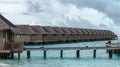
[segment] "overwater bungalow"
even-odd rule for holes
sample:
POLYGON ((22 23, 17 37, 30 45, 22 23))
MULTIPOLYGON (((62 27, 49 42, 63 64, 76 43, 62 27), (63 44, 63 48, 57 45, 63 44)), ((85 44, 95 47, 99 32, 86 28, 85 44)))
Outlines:
POLYGON ((19 52, 20 53, 23 49, 23 44, 19 42, 16 42, 14 38, 15 31, 16 32, 18 32, 20 30, 13 24, 0 14, 0 58, 8 58, 8 57, 13 55, 13 52, 19 52))
POLYGON ((67 28, 70 32, 70 36, 71 34, 70 38, 71 36, 70 41, 78 40, 77 39, 77 31, 76 33, 75 28, 67 28))
POLYGON ((31 35, 34 34, 35 34, 35 33, 31 27, 30 25, 16 25, 16 27, 21 31, 16 32, 14 35, 14 40, 17 42, 30 42, 31 40, 31 35))
POLYGON ((3 49, 5 49, 7 41, 8 42, 13 42, 14 41, 13 37, 14 38, 13 34, 13 30, 14 32, 17 27, 14 25, 1 15, 0 16, 0 50, 3 49))
POLYGON ((82 42, 83 38, 83 34, 84 34, 79 28, 75 28, 76 33, 77 32, 76 36, 77 35, 76 39, 79 41, 81 40, 82 42))
POLYGON ((89 36, 89 34, 87 30, 85 29, 81 29, 79 30, 83 33, 82 36, 83 41, 87 41, 89 38, 88 34, 89 36))
POLYGON ((87 33, 87 40, 92 40, 92 35, 93 37, 92 33, 93 34, 91 31, 91 29, 86 29, 87 33))
POLYGON ((97 33, 96 33, 94 29, 91 29, 91 40, 94 40, 92 41, 96 40, 97 33))
POLYGON ((102 34, 105 40, 107 39, 106 32, 105 30, 102 30, 103 34, 102 34))
POLYGON ((65 33, 61 36, 63 36, 63 41, 70 41, 71 39, 71 32, 67 29, 69 28, 64 27, 60 27, 60 29, 65 33))
POLYGON ((103 32, 100 30, 98 30, 99 34, 99 38, 100 40, 104 39, 103 32))
POLYGON ((51 27, 54 31, 55 32, 54 35, 54 41, 60 41, 64 40, 63 37, 64 32, 59 28, 61 27, 51 27))
MULTIPOLYGON (((15 52, 19 52, 18 53, 22 52, 23 48, 23 43, 28 42, 42 42, 40 43, 44 42, 47 43, 63 41, 66 42, 78 41, 95 40, 108 40, 117 39, 117 35, 111 31, 109 30, 105 30, 89 29, 74 28, 58 27, 42 26, 38 26, 22 25, 15 25, 13 24, 9 21, 3 16, 0 13, 0 50, 5 50, 1 52, 3 53, 2 54, 5 53, 3 54, 8 54, 8 53, 12 55, 14 55, 11 53, 15 52)), ((0 52, 0 56, 2 56, 1 53, 0 52)))
POLYGON ((31 35, 31 42, 43 42, 43 37, 46 32, 44 30, 41 26, 31 26, 32 30, 33 28, 34 34, 31 35))
POLYGON ((114 33, 108 30, 108 36, 110 40, 112 39, 114 40, 114 39, 117 39, 117 35, 114 33), (115 37, 115 38, 114 37, 115 37), (114 39, 113 39, 114 38, 114 39))
MULTIPOLYGON (((116 39, 117 36, 112 32, 108 30, 104 30, 90 29, 86 29, 74 28, 58 27, 42 26, 38 26, 22 25, 15 25, 11 23, 5 18, 1 15, 0 14, 1 30, 3 30, 1 29, 6 30, 6 29, 10 31, 12 31, 10 32, 14 34, 10 35, 10 34, 6 37, 10 39, 6 39, 8 40, 18 42, 27 42, 38 41, 40 42, 47 41, 45 42, 50 41, 64 41, 79 40, 88 40, 92 39, 93 40, 98 39, 96 40, 101 39, 116 39), (7 24, 9 25, 4 25, 7 24)), ((4 32, 6 31, 2 31, 4 32)), ((4 41, 4 38, 3 39, 4 41)))
POLYGON ((46 42, 54 41, 54 38, 55 34, 54 36, 55 32, 50 26, 42 26, 42 27, 45 32, 45 34, 43 34, 43 41, 46 42))
POLYGON ((99 30, 95 30, 96 34, 96 35, 95 39, 98 40, 100 40, 99 36, 100 38, 100 35, 99 30))

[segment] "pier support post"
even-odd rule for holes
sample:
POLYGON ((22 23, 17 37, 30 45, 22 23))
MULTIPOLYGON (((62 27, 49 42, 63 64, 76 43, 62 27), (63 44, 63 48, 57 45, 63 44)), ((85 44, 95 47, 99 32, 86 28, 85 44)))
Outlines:
POLYGON ((18 60, 20 60, 20 50, 18 53, 18 60))
POLYGON ((12 60, 14 57, 14 53, 12 51, 11 56, 12 60))
POLYGON ((63 50, 61 50, 60 53, 60 57, 63 58, 63 50))
POLYGON ((93 57, 96 58, 96 50, 93 50, 93 57))
POLYGON ((5 53, 3 53, 3 59, 5 59, 5 53))
POLYGON ((46 50, 44 50, 44 58, 46 58, 46 54, 47 56, 46 51, 46 50))
POLYGON ((76 50, 76 55, 78 59, 80 56, 80 50, 76 50))
POLYGON ((27 59, 30 59, 30 51, 28 49, 27 54, 27 59))
POLYGON ((109 58, 112 58, 112 50, 109 50, 109 58))

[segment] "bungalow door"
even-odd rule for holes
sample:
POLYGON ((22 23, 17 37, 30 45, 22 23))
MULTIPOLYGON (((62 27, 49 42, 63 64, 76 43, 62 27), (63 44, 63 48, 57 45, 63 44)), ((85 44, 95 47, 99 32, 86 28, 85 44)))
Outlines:
POLYGON ((10 30, 3 30, 3 42, 5 43, 9 42, 13 42, 14 41, 13 37, 14 39, 13 32, 10 30))

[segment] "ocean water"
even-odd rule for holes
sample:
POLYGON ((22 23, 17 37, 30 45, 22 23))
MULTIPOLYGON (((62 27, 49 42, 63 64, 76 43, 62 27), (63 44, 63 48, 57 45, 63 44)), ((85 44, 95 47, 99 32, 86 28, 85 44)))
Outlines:
MULTIPOLYGON (((51 51, 47 51, 47 57, 45 60, 43 57, 43 51, 31 51, 31 59, 27 59, 26 51, 24 51, 21 55, 21 59, 19 60, 17 60, 17 54, 15 54, 15 59, 10 59, 4 60, 0 59, 0 67, 120 67, 120 55, 116 54, 114 54, 112 59, 109 59, 108 54, 107 55, 106 50, 97 50, 97 54, 96 58, 93 58, 93 50, 81 50, 80 53, 80 58, 76 58, 76 54, 75 50, 67 50, 63 51, 63 58, 60 58, 60 52, 59 50, 53 51, 49 50, 51 51)), ((93 42, 84 42, 74 43, 58 44, 54 44, 42 45, 26 46, 24 47, 42 47, 40 46, 49 47, 73 47, 88 46, 105 46, 105 42, 107 41, 97 41, 93 42)), ((116 41, 111 41, 114 42, 120 42, 120 40, 114 40, 116 41)))

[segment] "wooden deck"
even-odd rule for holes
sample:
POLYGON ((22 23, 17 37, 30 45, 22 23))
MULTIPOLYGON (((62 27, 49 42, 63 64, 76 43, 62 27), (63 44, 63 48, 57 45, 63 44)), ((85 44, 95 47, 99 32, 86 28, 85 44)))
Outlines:
POLYGON ((95 47, 90 46, 87 46, 83 47, 46 47, 32 48, 24 48, 24 51, 27 51, 27 58, 30 59, 31 53, 30 55, 30 51, 38 50, 42 50, 43 52, 43 57, 46 58, 47 56, 47 51, 50 50, 59 50, 60 52, 60 56, 62 59, 63 55, 63 51, 66 50, 76 50, 76 55, 78 59, 80 56, 80 51, 83 50, 93 50, 93 57, 96 58, 96 51, 99 50, 110 50, 108 52, 109 58, 112 58, 112 53, 113 55, 112 51, 115 50, 119 50, 120 48, 120 47, 114 47, 100 46, 95 46, 97 47, 93 46, 95 47))
MULTIPOLYGON (((120 47, 120 43, 112 43, 105 45, 108 47, 114 47, 119 48, 120 47)), ((115 49, 117 50, 113 50, 112 53, 116 54, 120 54, 120 49, 115 49)), ((107 52, 109 51, 108 49, 107 52)))
MULTIPOLYGON (((120 53, 120 44, 116 43, 118 44, 109 44, 106 46, 91 46, 77 47, 45 47, 31 48, 23 48, 22 46, 22 50, 27 52, 27 57, 29 60, 31 55, 30 52, 33 51, 38 50, 39 51, 43 51, 43 57, 46 58, 47 56, 47 51, 52 50, 56 51, 55 50, 61 51, 60 52, 60 57, 62 58, 64 53, 62 53, 66 50, 75 50, 76 52, 76 57, 79 58, 80 56, 80 51, 83 50, 93 50, 93 57, 96 58, 96 54, 97 50, 107 50, 108 52, 109 58, 112 58, 112 54, 116 51, 119 51, 120 53)), ((12 58, 13 56, 14 58, 14 53, 16 53, 16 50, 0 50, 1 55, 3 53, 12 53, 10 54, 12 58)), ((15 42, 12 48, 14 47, 15 48, 16 48, 21 44, 17 43, 19 44, 16 43, 15 42)), ((19 59, 20 59, 21 49, 19 51, 17 48, 18 58, 19 59)), ((12 43, 8 44, 8 45, 12 45, 10 44, 12 43)), ((9 48, 8 46, 7 48, 9 48)))
POLYGON ((12 51, 10 50, 0 50, 0 53, 10 53, 12 51))
POLYGON ((120 49, 120 47, 108 47, 104 46, 90 47, 87 46, 83 47, 47 47, 33 48, 24 48, 24 51, 31 50, 106 50, 107 49, 111 50, 120 49))
POLYGON ((109 47, 120 47, 120 43, 113 43, 111 44, 106 45, 109 47))

